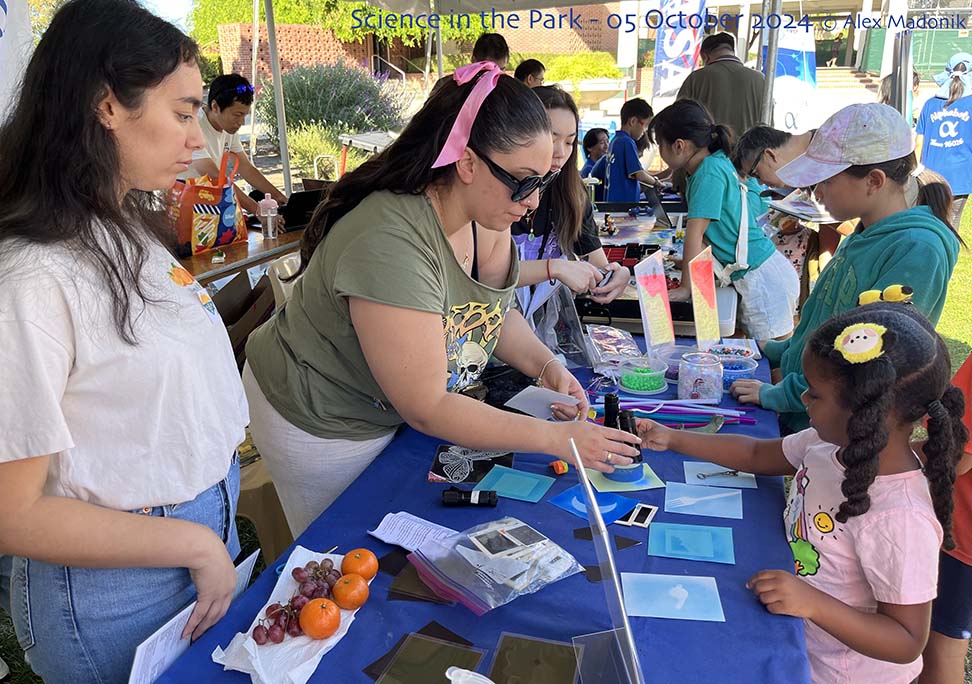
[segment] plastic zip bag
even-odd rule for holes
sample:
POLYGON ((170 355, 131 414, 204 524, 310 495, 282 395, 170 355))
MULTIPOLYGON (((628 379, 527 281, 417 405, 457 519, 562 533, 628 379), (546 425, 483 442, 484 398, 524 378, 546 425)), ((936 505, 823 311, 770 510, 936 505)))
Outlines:
POLYGON ((642 352, 630 332, 610 326, 587 324, 588 339, 591 349, 592 365, 595 373, 617 380, 620 364, 629 359, 642 356, 642 352))
POLYGON ((544 535, 516 518, 507 517, 480 525, 442 539, 425 543, 408 557, 425 583, 440 597, 461 603, 480 616, 521 596, 533 593, 552 583, 581 571, 581 567, 570 554, 544 535))

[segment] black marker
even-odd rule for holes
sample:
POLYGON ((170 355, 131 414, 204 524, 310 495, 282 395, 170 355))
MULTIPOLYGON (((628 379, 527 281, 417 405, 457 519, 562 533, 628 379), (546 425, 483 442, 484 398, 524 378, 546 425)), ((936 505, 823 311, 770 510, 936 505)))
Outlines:
MULTIPOLYGON (((631 434, 637 435, 637 426, 635 416, 633 410, 624 410, 620 412, 619 425, 619 429, 620 429, 631 434)), ((639 452, 639 456, 632 457, 634 463, 642 463, 642 457, 639 452)))
POLYGON ((611 393, 607 393, 604 398, 605 405, 604 414, 604 426, 608 428, 619 429, 619 398, 617 394, 611 393))
POLYGON ((446 506, 487 506, 494 507, 498 505, 498 496, 496 490, 466 491, 452 487, 442 492, 442 503, 446 506))

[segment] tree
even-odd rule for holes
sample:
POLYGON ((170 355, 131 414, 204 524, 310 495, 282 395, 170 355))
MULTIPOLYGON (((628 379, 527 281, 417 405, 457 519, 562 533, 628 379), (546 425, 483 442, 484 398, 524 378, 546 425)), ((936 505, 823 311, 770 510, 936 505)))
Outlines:
MULTIPOLYGON (((312 3, 305 0, 275 0, 274 5, 275 22, 279 24, 309 24, 333 31, 337 38, 346 42, 359 42, 371 35, 377 36, 379 40, 391 41, 399 37, 405 45, 414 46, 427 36, 427 32, 417 28, 389 28, 382 23, 382 28, 372 30, 354 27, 354 13, 384 13, 385 11, 362 2, 350 2, 343 0, 319 0, 312 3)), ((206 49, 214 49, 218 43, 218 24, 252 22, 252 0, 195 0, 191 18, 191 34, 206 49)), ((443 27, 443 39, 470 43, 483 31, 481 21, 477 15, 471 19, 469 28, 457 28, 443 27)), ((261 22, 263 19, 263 5, 261 1, 261 22)))
POLYGON ((67 1, 65 0, 28 0, 29 15, 35 44, 39 41, 57 10, 67 1))

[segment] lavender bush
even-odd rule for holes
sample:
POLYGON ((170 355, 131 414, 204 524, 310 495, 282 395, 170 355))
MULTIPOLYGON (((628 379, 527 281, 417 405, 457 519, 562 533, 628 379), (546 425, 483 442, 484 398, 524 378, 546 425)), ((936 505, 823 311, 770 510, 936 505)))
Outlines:
MULTIPOLYGON (((385 76, 375 77, 363 68, 340 61, 336 64, 297 68, 286 72, 282 76, 288 130, 300 128, 302 124, 324 128, 335 137, 340 134, 379 130, 393 130, 401 128, 411 95, 397 83, 389 82, 385 76)), ((272 143, 278 144, 276 111, 271 93, 272 84, 268 83, 257 103, 258 117, 268 125, 272 143)))

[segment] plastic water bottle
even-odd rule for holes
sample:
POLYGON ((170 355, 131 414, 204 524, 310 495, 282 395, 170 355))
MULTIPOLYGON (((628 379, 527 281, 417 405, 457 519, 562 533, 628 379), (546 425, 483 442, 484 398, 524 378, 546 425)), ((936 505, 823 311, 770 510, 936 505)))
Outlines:
POLYGON ((268 195, 265 195, 263 199, 259 201, 258 205, 262 229, 262 234, 264 239, 273 239, 277 237, 277 221, 278 205, 276 201, 268 195))
POLYGON ((445 674, 452 684, 495 684, 492 680, 480 674, 453 666, 448 668, 445 674))

